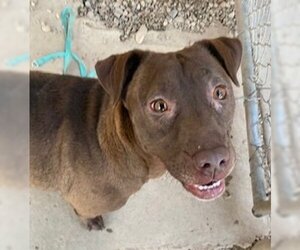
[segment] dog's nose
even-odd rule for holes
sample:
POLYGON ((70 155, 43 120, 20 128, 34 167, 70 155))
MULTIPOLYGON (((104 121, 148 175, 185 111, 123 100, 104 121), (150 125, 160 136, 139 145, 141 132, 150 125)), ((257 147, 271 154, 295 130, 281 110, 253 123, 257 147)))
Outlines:
POLYGON ((201 150, 199 151, 193 156, 197 169, 218 169, 225 168, 229 165, 230 155, 229 150, 225 147, 217 147, 217 148, 205 150, 201 150))

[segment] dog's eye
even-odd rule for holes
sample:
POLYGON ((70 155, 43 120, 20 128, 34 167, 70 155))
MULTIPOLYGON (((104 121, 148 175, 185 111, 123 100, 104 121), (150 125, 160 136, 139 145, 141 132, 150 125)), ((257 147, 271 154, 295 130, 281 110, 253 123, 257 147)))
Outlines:
POLYGON ((168 110, 168 106, 166 102, 164 100, 160 99, 156 100, 152 102, 151 102, 150 106, 151 104, 151 108, 154 112, 158 112, 160 113, 164 112, 168 110))
POLYGON ((226 98, 227 94, 226 87, 224 86, 218 86, 214 89, 213 98, 219 100, 224 100, 226 98))

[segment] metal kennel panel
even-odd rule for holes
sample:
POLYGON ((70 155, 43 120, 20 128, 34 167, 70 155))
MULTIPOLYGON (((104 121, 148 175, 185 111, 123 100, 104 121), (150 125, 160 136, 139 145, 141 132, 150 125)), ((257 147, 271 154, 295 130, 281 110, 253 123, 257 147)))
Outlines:
POLYGON ((270 97, 271 89, 271 13, 270 9, 271 5, 271 0, 240 0, 236 2, 236 9, 239 38, 241 39, 243 46, 242 73, 242 77, 244 96, 244 102, 247 126, 249 157, 253 196, 253 214, 256 216, 262 216, 270 213, 271 202, 270 198, 271 186, 271 99, 270 97))

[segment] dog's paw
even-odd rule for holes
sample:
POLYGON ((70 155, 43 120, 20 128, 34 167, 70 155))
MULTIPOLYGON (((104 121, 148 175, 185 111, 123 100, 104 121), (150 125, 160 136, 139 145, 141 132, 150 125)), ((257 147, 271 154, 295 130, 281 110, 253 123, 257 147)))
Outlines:
POLYGON ((99 216, 98 216, 94 218, 92 218, 86 219, 86 223, 85 223, 89 231, 94 230, 103 230, 105 227, 103 219, 101 215, 99 216))

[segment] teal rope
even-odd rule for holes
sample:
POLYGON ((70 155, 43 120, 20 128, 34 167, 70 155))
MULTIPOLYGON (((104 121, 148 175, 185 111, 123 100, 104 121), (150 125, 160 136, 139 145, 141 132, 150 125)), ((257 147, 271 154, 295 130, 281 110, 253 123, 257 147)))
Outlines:
POLYGON ((60 16, 61 21, 65 32, 65 44, 64 51, 62 52, 57 52, 43 56, 33 61, 33 65, 37 67, 39 67, 48 62, 59 58, 63 58, 64 62, 63 67, 63 73, 65 74, 72 60, 74 60, 77 64, 79 68, 80 74, 83 77, 96 77, 96 75, 93 71, 89 73, 87 73, 87 69, 83 61, 77 54, 72 51, 72 34, 75 20, 75 16, 73 11, 71 7, 67 7, 65 8, 64 8, 60 16))
POLYGON ((15 66, 19 64, 29 60, 29 55, 30 54, 26 53, 24 54, 23 54, 14 58, 10 59, 7 62, 6 60, 6 65, 11 66, 15 66))
MULTIPOLYGON (((63 67, 63 73, 66 73, 71 62, 73 60, 76 62, 79 68, 80 74, 83 77, 97 78, 95 70, 91 70, 88 74, 86 66, 82 59, 78 55, 72 51, 72 34, 75 20, 75 16, 73 11, 71 7, 65 7, 61 13, 60 17, 65 33, 65 42, 64 51, 56 52, 48 54, 37 59, 32 62, 33 66, 40 67, 47 63, 56 59, 63 58, 64 62, 63 67)), ((10 66, 14 66, 22 62, 29 60, 29 54, 25 54, 20 56, 19 56, 9 60, 6 64, 10 66)))
POLYGON ((89 78, 97 78, 97 75, 95 70, 91 70, 89 74, 86 76, 89 78))
POLYGON ((56 53, 52 53, 44 56, 37 59, 32 62, 32 65, 36 67, 40 67, 49 62, 50 61, 52 61, 59 58, 63 58, 65 54, 65 52, 54 52, 56 53))
POLYGON ((73 53, 71 48, 72 46, 72 32, 74 24, 75 18, 74 19, 74 14, 71 8, 67 7, 62 12, 60 16, 63 27, 65 31, 65 42, 64 65, 63 72, 66 73, 68 67, 69 67, 73 53))

